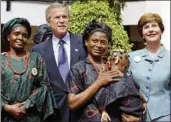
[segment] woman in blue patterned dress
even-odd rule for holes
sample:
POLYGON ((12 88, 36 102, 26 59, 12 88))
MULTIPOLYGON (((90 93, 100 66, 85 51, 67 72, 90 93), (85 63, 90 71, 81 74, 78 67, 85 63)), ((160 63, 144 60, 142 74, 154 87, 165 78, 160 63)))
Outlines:
POLYGON ((147 107, 148 109, 146 115, 146 121, 170 121, 171 116, 170 115, 170 104, 171 106, 170 99, 171 95, 170 90, 170 80, 171 76, 170 71, 170 52, 166 50, 166 48, 161 43, 161 38, 164 31, 164 26, 161 18, 158 14, 154 13, 145 13, 140 19, 138 23, 138 29, 141 36, 144 40, 147 46, 143 49, 136 51, 130 53, 130 61, 129 74, 140 86, 140 91, 144 96, 147 102, 147 107))

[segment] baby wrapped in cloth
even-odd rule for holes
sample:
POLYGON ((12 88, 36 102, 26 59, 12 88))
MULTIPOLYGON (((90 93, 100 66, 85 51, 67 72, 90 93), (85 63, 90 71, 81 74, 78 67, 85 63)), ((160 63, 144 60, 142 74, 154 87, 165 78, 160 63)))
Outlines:
MULTIPOLYGON (((129 62, 127 53, 121 52, 115 52, 108 58, 107 65, 107 70, 112 70, 114 69, 119 70, 124 73, 124 74, 123 78, 122 76, 119 82, 116 82, 109 85, 100 89, 98 93, 95 96, 95 100, 96 98, 98 105, 99 103, 100 109, 103 111, 105 108, 110 117, 112 122, 118 122, 122 120, 121 118, 121 114, 123 113, 137 117, 142 117, 144 109, 141 97, 139 91, 139 85, 130 77, 126 75, 127 69, 129 65, 129 62)), ((102 71, 100 72, 103 72, 103 68, 102 71)))

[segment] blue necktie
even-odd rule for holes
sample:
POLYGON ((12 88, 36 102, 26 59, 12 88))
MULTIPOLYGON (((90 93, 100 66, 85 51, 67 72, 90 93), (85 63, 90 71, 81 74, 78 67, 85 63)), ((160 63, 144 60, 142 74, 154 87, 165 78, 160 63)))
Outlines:
POLYGON ((69 68, 67 55, 66 51, 64 47, 65 41, 64 40, 60 40, 59 43, 60 47, 59 45, 58 56, 58 67, 61 75, 64 81, 64 83, 67 79, 69 72, 69 68))

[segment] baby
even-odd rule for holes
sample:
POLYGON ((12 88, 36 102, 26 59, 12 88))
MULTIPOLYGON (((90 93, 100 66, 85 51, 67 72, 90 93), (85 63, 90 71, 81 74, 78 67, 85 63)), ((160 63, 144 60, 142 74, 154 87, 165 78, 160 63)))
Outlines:
POLYGON ((114 52, 109 58, 107 62, 107 66, 108 70, 114 69, 119 70, 124 73, 124 76, 119 80, 121 81, 117 82, 111 84, 107 86, 102 88, 95 96, 96 99, 101 109, 102 114, 101 121, 111 121, 118 122, 122 121, 121 116, 121 114, 126 113, 124 114, 131 115, 137 117, 142 117, 144 109, 141 96, 139 92, 139 85, 130 77, 126 75, 127 69, 129 65, 128 55, 126 53, 122 52, 114 52))

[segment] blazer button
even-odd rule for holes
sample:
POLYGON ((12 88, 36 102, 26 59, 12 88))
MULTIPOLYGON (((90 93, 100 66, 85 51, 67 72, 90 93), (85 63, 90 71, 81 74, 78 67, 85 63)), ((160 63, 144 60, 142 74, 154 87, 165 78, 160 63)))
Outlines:
POLYGON ((147 70, 150 72, 153 70, 149 69, 147 70))
POLYGON ((150 80, 150 77, 147 76, 146 79, 149 80, 150 80))
POLYGON ((146 89, 149 89, 151 87, 147 86, 146 85, 146 89))
POLYGON ((153 64, 153 61, 150 61, 150 64, 153 64))

